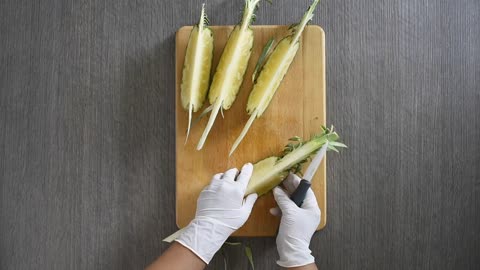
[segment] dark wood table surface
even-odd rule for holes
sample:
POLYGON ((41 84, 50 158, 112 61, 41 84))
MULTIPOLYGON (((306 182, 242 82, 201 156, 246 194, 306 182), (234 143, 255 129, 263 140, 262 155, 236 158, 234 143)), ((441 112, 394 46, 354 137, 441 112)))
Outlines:
MULTIPOLYGON (((123 0, 73 1, 42 1, 2 0, 0 4, 0 269, 142 269, 169 246, 160 240, 175 230, 174 184, 174 36, 177 28, 197 22, 200 1, 127 1, 123 0)), ((327 118, 340 132, 349 149, 328 159, 328 219, 326 228, 313 237, 311 248, 321 269, 480 269, 480 2, 476 0, 403 1, 321 0, 313 22, 323 27, 326 33, 327 55, 327 118)), ((261 3, 256 24, 288 24, 298 20, 309 4, 308 0, 275 0, 273 5, 261 3)), ((206 7, 212 24, 236 24, 244 1, 211 0, 206 7)), ((274 269, 277 256, 274 238, 239 239, 253 248, 256 269, 274 269)), ((241 249, 229 246, 225 251, 231 269, 248 269, 248 262, 241 249)), ((208 269, 223 269, 223 257, 217 256, 208 269)))

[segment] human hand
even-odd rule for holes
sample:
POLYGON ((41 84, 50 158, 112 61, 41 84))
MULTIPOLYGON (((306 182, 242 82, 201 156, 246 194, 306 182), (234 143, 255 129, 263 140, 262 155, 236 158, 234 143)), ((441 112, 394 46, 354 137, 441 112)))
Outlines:
POLYGON ((286 191, 279 187, 274 188, 273 193, 279 208, 273 208, 269 210, 272 214, 277 216, 281 215, 281 221, 278 234, 276 240, 277 248, 280 258, 276 263, 283 267, 296 267, 314 263, 314 259, 309 248, 310 240, 314 233, 320 222, 321 214, 313 191, 309 189, 301 207, 299 207, 290 199, 290 195, 296 188, 302 180, 297 176, 291 173, 282 184, 286 187, 286 191))
POLYGON ((234 168, 222 173, 214 175, 210 184, 201 192, 197 202, 197 208, 195 218, 185 229, 176 241, 189 249, 208 264, 214 255, 220 248, 229 236, 246 222, 257 198, 257 194, 251 194, 244 199, 246 189, 252 174, 253 168, 252 164, 246 163, 238 175, 238 169, 234 168))

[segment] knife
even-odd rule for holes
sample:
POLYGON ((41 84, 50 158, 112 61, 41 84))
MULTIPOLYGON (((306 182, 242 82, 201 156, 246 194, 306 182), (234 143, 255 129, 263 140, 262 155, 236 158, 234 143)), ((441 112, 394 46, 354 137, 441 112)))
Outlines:
POLYGON ((311 186, 311 182, 315 173, 317 170, 322 160, 326 153, 328 146, 328 140, 321 148, 318 152, 314 157, 310 164, 307 168, 303 176, 303 177, 295 191, 291 194, 290 199, 300 208, 306 196, 307 191, 311 186))

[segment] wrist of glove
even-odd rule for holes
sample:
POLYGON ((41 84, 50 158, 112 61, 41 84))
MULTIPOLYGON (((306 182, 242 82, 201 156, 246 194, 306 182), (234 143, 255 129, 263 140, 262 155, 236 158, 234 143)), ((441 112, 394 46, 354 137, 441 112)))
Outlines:
POLYGON ((250 164, 246 164, 242 169, 239 175, 237 169, 231 169, 224 173, 216 174, 209 185, 201 192, 197 202, 197 208, 195 217, 192 221, 183 231, 176 241, 192 251, 207 264, 208 264, 215 254, 221 247, 228 237, 245 223, 249 216, 257 198, 257 194, 251 194, 244 199, 245 192, 254 167, 250 164))
POLYGON ((277 248, 280 258, 276 263, 282 267, 298 267, 313 263, 315 260, 311 254, 311 250, 309 249, 310 241, 320 222, 321 213, 313 191, 309 188, 304 201, 300 208, 290 199, 290 195, 296 188, 302 180, 297 176, 291 173, 283 183, 286 190, 277 187, 272 191, 279 208, 273 208, 269 211, 273 214, 277 216, 281 215, 281 221, 278 234, 276 240, 277 248))

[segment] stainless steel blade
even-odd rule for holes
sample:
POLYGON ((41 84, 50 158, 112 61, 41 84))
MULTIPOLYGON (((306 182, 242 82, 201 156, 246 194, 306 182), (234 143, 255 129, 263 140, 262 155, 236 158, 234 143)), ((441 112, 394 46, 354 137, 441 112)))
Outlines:
POLYGON ((304 179, 311 182, 311 181, 321 162, 326 153, 328 146, 328 140, 321 148, 315 156, 308 167, 307 168, 304 174, 303 179, 304 179))

